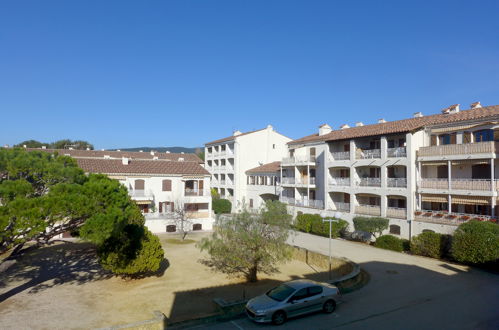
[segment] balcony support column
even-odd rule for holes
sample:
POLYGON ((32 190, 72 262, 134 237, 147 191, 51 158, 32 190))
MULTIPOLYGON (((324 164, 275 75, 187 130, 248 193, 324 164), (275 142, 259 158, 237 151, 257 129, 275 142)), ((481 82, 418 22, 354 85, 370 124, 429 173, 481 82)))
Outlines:
POLYGON ((388 147, 387 138, 386 136, 382 136, 380 140, 381 154, 381 158, 382 160, 386 160, 387 158, 387 151, 388 147))
POLYGON ((448 166, 448 189, 449 191, 453 188, 451 186, 452 174, 452 163, 449 159, 447 162, 448 166))
POLYGON ((491 217, 495 217, 495 212, 496 202, 496 198, 497 197, 493 196, 491 198, 491 211, 490 213, 491 217))
POLYGON ((380 204, 381 217, 386 217, 387 215, 387 201, 388 199, 386 195, 381 195, 380 198, 381 206, 380 204))
POLYGON ((388 182, 387 173, 387 167, 386 165, 382 165, 380 169, 380 173, 381 187, 382 189, 386 189, 388 185, 387 180, 388 182))
POLYGON ((355 194, 351 193, 350 196, 350 213, 353 214, 355 213, 355 206, 357 203, 357 199, 355 194))
POLYGON ((448 197, 448 212, 451 213, 452 211, 452 195, 449 194, 448 197))
POLYGON ((350 161, 355 161, 356 157, 356 145, 355 140, 350 140, 350 161))
POLYGON ((495 178, 495 170, 494 166, 495 166, 494 162, 494 158, 491 158, 490 162, 491 172, 491 190, 493 194, 494 192, 496 187, 495 178))

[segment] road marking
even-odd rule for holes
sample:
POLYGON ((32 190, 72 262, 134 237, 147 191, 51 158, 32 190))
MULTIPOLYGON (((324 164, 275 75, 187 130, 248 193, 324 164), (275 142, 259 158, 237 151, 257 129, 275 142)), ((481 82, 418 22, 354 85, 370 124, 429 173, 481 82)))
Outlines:
POLYGON ((244 328, 238 325, 235 321, 232 321, 230 322, 240 330, 244 330, 244 328))

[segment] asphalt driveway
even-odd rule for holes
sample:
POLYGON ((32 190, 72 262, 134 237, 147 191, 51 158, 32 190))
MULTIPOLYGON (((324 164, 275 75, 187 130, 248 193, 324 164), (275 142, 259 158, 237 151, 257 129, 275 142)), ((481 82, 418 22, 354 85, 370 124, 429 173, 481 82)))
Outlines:
MULTIPOLYGON (((371 275, 371 281, 362 289, 344 296, 344 301, 333 314, 327 315, 320 313, 291 320, 279 328, 286 329, 329 329, 333 328, 350 329, 499 329, 499 276, 476 269, 444 262, 434 259, 414 256, 375 248, 363 244, 340 240, 333 240, 332 245, 333 255, 345 257, 357 263, 371 275)), ((328 239, 297 232, 290 240, 290 244, 307 248, 328 255, 328 239)), ((196 328, 217 329, 259 329, 273 326, 255 324, 245 318, 196 328)))

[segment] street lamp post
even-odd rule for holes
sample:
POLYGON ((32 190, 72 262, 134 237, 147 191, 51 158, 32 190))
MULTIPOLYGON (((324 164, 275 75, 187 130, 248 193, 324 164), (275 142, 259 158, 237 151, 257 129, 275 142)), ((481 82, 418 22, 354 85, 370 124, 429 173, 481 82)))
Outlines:
POLYGON ((334 215, 334 219, 324 219, 325 217, 325 213, 321 213, 323 223, 325 222, 329 222, 329 270, 328 275, 330 281, 332 278, 332 257, 331 253, 332 233, 332 222, 336 222, 338 221, 341 214, 337 211, 334 215))

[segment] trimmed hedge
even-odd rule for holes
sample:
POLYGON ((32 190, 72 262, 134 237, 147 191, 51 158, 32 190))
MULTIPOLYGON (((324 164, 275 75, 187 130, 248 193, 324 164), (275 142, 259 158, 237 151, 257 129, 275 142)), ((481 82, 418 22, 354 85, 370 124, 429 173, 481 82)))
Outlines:
POLYGON ((442 258, 446 253, 446 247, 448 239, 446 235, 441 234, 432 232, 424 232, 412 238, 410 249, 413 254, 435 258, 442 258))
MULTIPOLYGON (((298 214, 296 220, 296 224, 295 226, 297 230, 304 232, 322 236, 329 237, 329 222, 322 222, 323 218, 319 215, 315 214, 298 214)), ((348 226, 348 222, 344 220, 337 219, 339 221, 332 222, 331 229, 331 234, 333 238, 340 237, 345 230, 346 230, 348 226)), ((327 217, 323 219, 335 219, 331 217, 327 217)))
POLYGON ((477 264, 483 264, 489 262, 496 262, 499 258, 499 225, 491 222, 470 221, 463 224, 461 224, 455 232, 452 242, 452 255, 458 262, 477 264))
POLYGON ((391 235, 384 235, 377 238, 377 239, 374 245, 379 248, 401 252, 404 250, 404 244, 403 240, 391 235))
POLYGON ((370 233, 374 236, 377 234, 381 235, 384 230, 388 229, 389 221, 388 219, 379 217, 362 217, 358 216, 353 219, 354 226, 355 230, 362 231, 370 233))
POLYGON ((217 214, 224 214, 231 213, 231 211, 232 205, 230 201, 226 199, 213 199, 212 202, 212 208, 216 215, 217 214))

